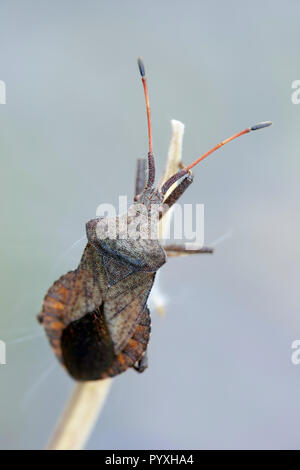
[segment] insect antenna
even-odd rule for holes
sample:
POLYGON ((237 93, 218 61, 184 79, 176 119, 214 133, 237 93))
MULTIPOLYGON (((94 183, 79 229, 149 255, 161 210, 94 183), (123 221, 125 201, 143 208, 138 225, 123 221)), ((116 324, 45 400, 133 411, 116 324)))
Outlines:
POLYGON ((164 184, 161 189, 162 194, 165 195, 169 188, 179 179, 185 175, 195 166, 201 161, 221 147, 226 144, 247 133, 270 126, 273 123, 270 121, 266 121, 247 128, 243 130, 224 140, 215 146, 198 158, 184 169, 179 171, 170 177, 164 184))
POLYGON ((143 61, 139 56, 138 61, 138 65, 142 80, 144 91, 146 106, 147 117, 148 129, 148 141, 149 145, 148 160, 148 177, 147 188, 151 188, 153 186, 155 178, 155 164, 152 145, 152 135, 151 116, 148 91, 146 78, 145 73, 145 67, 143 61))

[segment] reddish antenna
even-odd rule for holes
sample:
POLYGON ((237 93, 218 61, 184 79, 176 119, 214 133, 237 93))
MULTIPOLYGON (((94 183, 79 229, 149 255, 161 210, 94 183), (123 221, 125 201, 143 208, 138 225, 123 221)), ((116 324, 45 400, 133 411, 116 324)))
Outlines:
POLYGON ((153 186, 155 178, 155 163, 153 154, 152 141, 152 132, 151 117, 149 99, 147 84, 145 73, 145 67, 143 61, 139 56, 138 61, 138 65, 142 80, 144 91, 146 106, 147 117, 148 129, 148 141, 149 145, 148 160, 148 180, 147 187, 149 188, 153 186))
POLYGON ((162 187, 161 191, 164 195, 172 185, 179 179, 186 174, 195 166, 201 161, 221 147, 226 144, 247 133, 270 126, 273 123, 270 121, 265 121, 267 122, 262 122, 258 124, 247 128, 243 130, 224 140, 215 146, 205 153, 184 169, 176 173, 167 180, 162 187))

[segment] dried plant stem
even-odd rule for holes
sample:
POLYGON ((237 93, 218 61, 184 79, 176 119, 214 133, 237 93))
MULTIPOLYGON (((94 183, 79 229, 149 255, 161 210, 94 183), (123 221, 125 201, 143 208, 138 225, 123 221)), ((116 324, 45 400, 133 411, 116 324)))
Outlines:
POLYGON ((75 386, 67 405, 63 412, 49 443, 46 448, 48 450, 79 450, 83 448, 89 436, 102 409, 109 391, 112 380, 110 378, 104 380, 79 383, 75 386))
MULTIPOLYGON (((59 420, 52 436, 45 450, 78 450, 84 447, 102 410, 111 385, 112 379, 105 379, 105 380, 77 383, 59 420)), ((180 121, 171 120, 171 126, 172 132, 167 161, 162 181, 166 181, 169 177, 177 171, 181 162, 181 155, 184 126, 180 121)), ((163 236, 164 229, 170 222, 170 218, 168 214, 161 220, 159 231, 161 239, 163 236)))
MULTIPOLYGON (((161 188, 164 182, 168 180, 172 175, 176 173, 182 164, 182 146, 184 131, 184 124, 176 120, 171 120, 171 138, 169 146, 168 154, 164 172, 159 184, 159 188, 161 188)), ((171 221, 172 213, 172 207, 162 219, 161 218, 159 229, 159 236, 161 240, 164 238, 164 234, 167 230, 171 221)), ((166 199, 174 188, 171 186, 166 194, 166 199)), ((179 183, 175 183, 176 186, 179 183)))

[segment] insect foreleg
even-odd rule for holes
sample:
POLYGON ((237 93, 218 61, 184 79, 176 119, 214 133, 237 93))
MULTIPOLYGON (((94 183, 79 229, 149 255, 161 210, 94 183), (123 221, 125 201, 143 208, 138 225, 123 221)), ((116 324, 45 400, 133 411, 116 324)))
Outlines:
POLYGON ((160 216, 160 218, 177 202, 189 186, 192 184, 193 180, 193 176, 190 174, 182 180, 175 188, 171 193, 164 201, 164 206, 166 209, 160 216))

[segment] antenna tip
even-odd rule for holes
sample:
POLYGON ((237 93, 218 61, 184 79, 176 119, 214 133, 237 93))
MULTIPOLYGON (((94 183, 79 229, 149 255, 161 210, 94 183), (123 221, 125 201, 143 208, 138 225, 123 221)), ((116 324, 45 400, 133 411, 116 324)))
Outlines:
POLYGON ((141 76, 141 77, 145 77, 145 67, 143 61, 141 57, 138 57, 137 61, 139 69, 141 76))
POLYGON ((272 124, 272 122, 270 121, 264 121, 266 122, 262 122, 255 125, 250 128, 252 131, 260 129, 271 126, 272 124))

